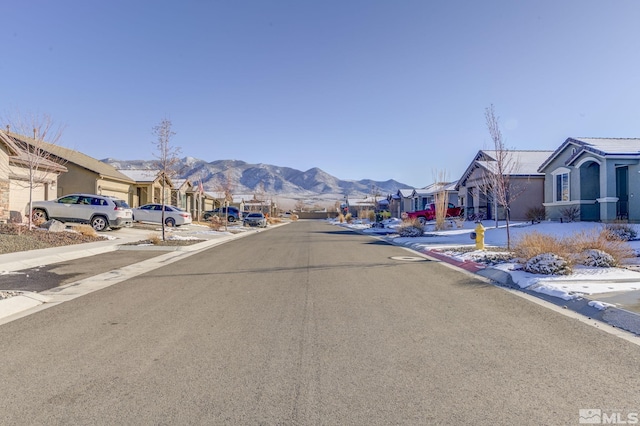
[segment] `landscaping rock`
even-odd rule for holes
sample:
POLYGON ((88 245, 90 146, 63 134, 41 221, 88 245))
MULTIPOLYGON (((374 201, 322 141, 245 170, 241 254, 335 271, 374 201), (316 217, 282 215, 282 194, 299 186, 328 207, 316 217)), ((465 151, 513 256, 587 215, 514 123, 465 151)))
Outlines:
POLYGON ((51 232, 62 232, 66 230, 66 226, 61 222, 54 219, 50 219, 42 224, 40 227, 44 229, 46 229, 51 232))

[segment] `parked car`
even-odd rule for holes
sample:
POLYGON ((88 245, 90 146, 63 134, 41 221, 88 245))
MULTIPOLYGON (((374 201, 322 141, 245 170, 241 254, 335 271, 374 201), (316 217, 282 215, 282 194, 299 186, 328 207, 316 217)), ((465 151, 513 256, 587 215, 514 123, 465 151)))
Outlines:
POLYGON ((236 207, 230 206, 228 207, 222 207, 211 210, 204 211, 203 216, 204 220, 208 220, 214 216, 224 217, 226 214, 228 222, 234 222, 241 219, 240 210, 236 207))
POLYGON ((267 222, 266 218, 263 213, 249 213, 244 217, 243 222, 244 226, 252 226, 265 227, 267 226, 267 222))
POLYGON ((35 221, 54 219, 64 222, 89 223, 97 231, 102 231, 109 227, 113 230, 133 226, 133 213, 126 201, 114 197, 91 194, 69 194, 54 200, 44 201, 33 201, 32 206, 32 217, 35 221))
MULTIPOLYGON (((432 221, 436 219, 436 209, 435 204, 429 204, 424 210, 420 210, 412 212, 407 212, 407 217, 410 219, 418 219, 422 224, 428 221, 432 221)), ((446 213, 446 217, 458 217, 462 215, 462 207, 456 207, 453 203, 448 203, 446 213)))
MULTIPOLYGON (((133 209, 133 220, 137 222, 162 223, 162 204, 151 203, 133 209)), ((191 214, 177 207, 166 205, 164 207, 164 223, 168 226, 179 226, 192 223, 192 219, 191 214)))

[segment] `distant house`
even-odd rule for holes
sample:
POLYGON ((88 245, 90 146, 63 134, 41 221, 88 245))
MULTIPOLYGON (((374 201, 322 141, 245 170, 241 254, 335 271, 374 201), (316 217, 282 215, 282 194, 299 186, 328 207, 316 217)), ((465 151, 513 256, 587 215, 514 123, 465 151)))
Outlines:
POLYGON ((458 206, 458 191, 456 187, 457 181, 453 182, 440 182, 431 184, 424 188, 418 189, 414 189, 411 193, 409 197, 411 201, 411 211, 424 210, 429 205, 435 203, 436 197, 439 193, 445 192, 447 197, 447 202, 458 206))
MULTIPOLYGON (((544 196, 545 177, 544 173, 538 171, 539 167, 554 151, 548 151, 509 150, 506 162, 514 165, 508 177, 514 198, 510 206, 510 218, 514 220, 527 220, 527 212, 533 208, 542 208, 544 196)), ((479 150, 455 186, 458 191, 459 205, 463 207, 467 217, 478 215, 486 219, 505 219, 504 207, 497 205, 496 201, 492 194, 491 189, 487 187, 485 178, 487 174, 495 174, 497 153, 491 150, 479 150)))
POLYGON ((544 196, 544 205, 548 219, 558 220, 574 213, 583 221, 598 221, 609 222, 619 219, 626 219, 633 222, 640 222, 640 197, 633 197, 640 194, 640 180, 637 176, 640 171, 640 139, 636 138, 619 139, 615 138, 569 138, 542 163, 538 170, 545 175, 544 196))
POLYGON ((401 218, 403 212, 413 211, 411 195, 414 189, 399 189, 395 194, 391 194, 388 198, 389 202, 389 209, 393 217, 401 218))
POLYGON ((34 157, 34 152, 27 152, 28 145, 24 144, 14 133, 0 131, 0 221, 5 222, 9 221, 22 222, 24 217, 28 212, 30 193, 33 201, 55 198, 60 175, 67 172, 67 167, 48 159, 46 153, 40 157, 34 157), (29 175, 33 171, 33 180, 31 185, 29 175))
POLYGON ((189 179, 173 179, 173 186, 171 190, 171 197, 170 204, 177 207, 190 212, 193 210, 194 202, 194 196, 196 192, 193 189, 193 185, 189 179))
POLYGON ((133 181, 132 190, 132 195, 129 200, 129 204, 133 207, 137 207, 151 203, 161 203, 163 199, 163 190, 164 192, 164 200, 165 204, 170 204, 171 198, 171 192, 173 188, 172 181, 161 170, 153 169, 121 169, 117 171, 133 181))

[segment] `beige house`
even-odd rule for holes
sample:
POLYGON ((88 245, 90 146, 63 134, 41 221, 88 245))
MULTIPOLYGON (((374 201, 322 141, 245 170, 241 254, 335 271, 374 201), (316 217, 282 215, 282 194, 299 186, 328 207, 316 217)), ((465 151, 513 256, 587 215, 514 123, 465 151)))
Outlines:
POLYGON ((47 153, 48 158, 59 164, 63 164, 68 172, 59 176, 57 184, 57 191, 45 194, 37 199, 46 200, 72 193, 83 193, 114 196, 128 201, 131 187, 134 182, 126 176, 120 173, 112 166, 74 150, 53 144, 38 142, 30 138, 10 133, 14 140, 27 144, 40 147, 42 151, 47 153))
POLYGON ((171 190, 171 197, 170 204, 186 211, 191 212, 195 203, 195 193, 193 190, 194 187, 192 183, 189 179, 173 179, 173 187, 171 190))
POLYGON ((151 203, 162 203, 163 199, 163 190, 165 204, 170 204, 171 200, 171 194, 174 187, 171 179, 159 170, 155 169, 120 169, 118 172, 128 177, 133 183, 132 193, 128 203, 133 207, 137 207, 151 203))
MULTIPOLYGON (((510 219, 515 220, 527 220, 527 212, 534 208, 542 208, 544 199, 544 187, 545 175, 537 170, 554 151, 525 151, 513 150, 507 152, 506 162, 512 166, 508 175, 511 190, 514 198, 510 205, 510 219)), ((484 219, 501 220, 505 218, 504 207, 497 204, 492 194, 491 189, 487 187, 486 175, 496 173, 496 164, 497 152, 490 150, 480 150, 476 155, 456 185, 458 191, 459 205, 463 207, 467 218, 480 216, 484 219)))
POLYGON ((48 159, 46 153, 40 155, 32 150, 26 151, 27 146, 18 139, 12 133, 0 131, 0 221, 5 222, 9 221, 22 222, 28 210, 29 199, 36 200, 55 198, 59 176, 67 171, 66 167, 48 159))

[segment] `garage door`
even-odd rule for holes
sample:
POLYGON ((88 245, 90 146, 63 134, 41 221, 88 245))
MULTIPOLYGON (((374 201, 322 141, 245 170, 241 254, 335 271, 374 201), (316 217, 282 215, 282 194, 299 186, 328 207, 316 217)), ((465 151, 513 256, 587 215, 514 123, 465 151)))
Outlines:
MULTIPOLYGON (((10 193, 9 204, 10 214, 12 218, 18 215, 20 215, 18 220, 22 220, 22 216, 27 212, 29 200, 29 188, 27 182, 11 180, 10 185, 10 193)), ((44 186, 38 186, 33 188, 32 197, 33 201, 45 200, 45 190, 44 186)))

